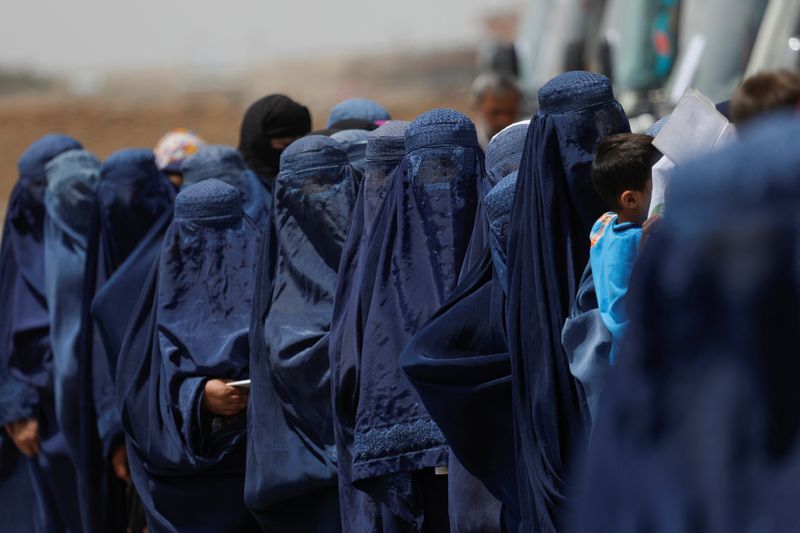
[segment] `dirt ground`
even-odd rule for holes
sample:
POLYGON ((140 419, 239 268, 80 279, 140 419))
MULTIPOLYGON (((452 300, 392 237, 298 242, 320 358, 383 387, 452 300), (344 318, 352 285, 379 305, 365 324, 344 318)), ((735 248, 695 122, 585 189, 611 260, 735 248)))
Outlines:
POLYGON ((78 139, 91 151, 103 159, 118 149, 129 147, 152 147, 163 133, 173 128, 184 127, 195 131, 209 142, 236 145, 241 117, 248 104, 265 93, 284 92, 311 108, 315 128, 323 127, 329 108, 345 97, 362 96, 376 99, 389 109, 394 118, 410 120, 423 111, 436 107, 449 107, 470 114, 469 90, 474 74, 474 53, 470 51, 454 51, 434 54, 378 56, 355 58, 329 57, 269 66, 234 75, 182 73, 160 71, 116 74, 105 79, 99 91, 91 97, 74 95, 62 90, 39 94, 22 94, 0 97, 0 211, 4 212, 9 192, 17 178, 16 161, 22 151, 42 134, 61 131, 78 139))

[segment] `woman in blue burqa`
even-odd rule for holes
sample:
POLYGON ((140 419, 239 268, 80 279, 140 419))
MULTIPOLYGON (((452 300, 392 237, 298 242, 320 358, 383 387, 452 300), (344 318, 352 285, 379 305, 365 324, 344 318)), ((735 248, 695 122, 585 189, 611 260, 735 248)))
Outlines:
POLYGON ((116 386, 128 451, 131 475, 142 499, 150 531, 249 531, 256 527, 244 504, 244 483, 247 391, 226 383, 247 378, 250 353, 248 335, 255 268, 261 232, 244 213, 240 192, 220 180, 208 179, 187 188, 176 197, 173 221, 167 230, 157 264, 144 287, 121 351, 116 374, 116 386))
POLYGON ((667 194, 664 224, 645 244, 631 282, 631 326, 601 402, 587 461, 582 506, 573 523, 575 532, 762 532, 796 531, 800 522, 797 500, 800 489, 800 382, 800 361, 795 357, 800 340, 800 281, 798 274, 800 225, 797 208, 800 203, 800 122, 793 116, 767 119, 740 132, 741 141, 675 170, 667 194))
POLYGON ((505 335, 505 284, 501 280, 505 273, 507 241, 518 171, 528 127, 527 123, 513 125, 497 134, 487 146, 487 176, 495 185, 481 202, 486 231, 473 233, 472 242, 479 240, 484 244, 475 264, 460 281, 455 293, 408 343, 401 358, 401 364, 433 419, 441 429, 451 449, 448 474, 451 527, 453 531, 466 532, 518 531, 520 519, 514 450, 510 360, 505 335))
POLYGON ((81 498, 93 512, 94 525, 85 528, 110 531, 125 525, 122 521, 131 510, 125 510, 125 485, 118 480, 130 482, 123 434, 116 405, 113 375, 124 332, 139 296, 139 292, 154 261, 172 207, 173 189, 157 167, 152 152, 144 149, 124 149, 111 155, 100 170, 101 180, 97 187, 96 201, 92 203, 81 309, 80 355, 77 361, 80 426, 77 451, 80 477, 84 484, 81 498))
MULTIPOLYGON (((26 529, 38 531, 82 531, 78 500, 76 472, 56 416, 53 367, 45 274, 44 222, 45 218, 46 164, 63 152, 82 149, 79 142, 67 136, 55 134, 45 136, 32 144, 21 156, 18 164, 19 179, 12 192, 7 211, 0 254, 0 297, 3 301, 4 311, 0 316, 0 331, 2 335, 2 351, 0 357, 0 423, 5 425, 4 448, 8 445, 7 435, 24 456, 9 454, 4 457, 27 465, 35 496, 34 514, 30 512, 31 502, 23 502, 22 506, 3 505, 12 523, 15 513, 25 513, 28 517, 26 529)), ((25 492, 24 477, 16 476, 15 481, 20 484, 20 494, 25 492)), ((14 467, 4 462, 3 469, 14 467)))
POLYGON ((391 186, 397 169, 405 154, 405 135, 410 123, 403 121, 390 121, 369 133, 365 156, 365 173, 360 185, 357 199, 339 267, 329 345, 333 402, 334 430, 336 437, 340 504, 344 531, 388 532, 403 529, 403 521, 393 517, 388 508, 379 504, 370 496, 354 487, 352 481, 352 453, 354 420, 353 395, 362 345, 366 301, 370 298, 375 275, 374 264, 379 248, 373 248, 371 258, 369 244, 374 234, 382 234, 376 223, 383 205, 383 199, 391 186))
POLYGON ((569 72, 552 79, 540 89, 538 96, 540 110, 531 120, 518 176, 508 243, 507 341, 511 357, 513 406, 515 420, 518 482, 523 531, 560 532, 574 495, 568 480, 586 447, 589 419, 587 405, 580 385, 570 372, 569 363, 561 342, 561 332, 577 292, 579 281, 588 261, 590 228, 606 208, 591 185, 591 165, 596 144, 605 135, 630 131, 627 117, 614 97, 610 81, 605 76, 584 72, 569 72))
POLYGON ((338 268, 356 198, 356 174, 338 143, 328 137, 311 135, 293 143, 282 155, 281 170, 275 183, 274 205, 259 264, 251 336, 253 349, 251 359, 252 383, 249 413, 247 477, 246 496, 248 506, 266 531, 337 532, 341 530, 336 472, 336 452, 332 420, 330 373, 328 346, 338 268))
POLYGON ((484 160, 473 123, 462 114, 450 110, 438 109, 420 115, 410 125, 405 136, 406 153, 386 193, 367 252, 367 262, 361 275, 370 294, 362 301, 363 341, 348 382, 352 390, 339 389, 338 393, 348 399, 349 412, 336 411, 343 435, 352 434, 352 453, 351 475, 356 488, 365 492, 387 509, 392 519, 404 522, 408 531, 447 531, 449 527, 447 504, 447 477, 435 473, 436 468, 447 466, 447 446, 443 435, 427 413, 398 364, 400 353, 405 344, 453 292, 474 224, 478 188, 484 173, 484 160))

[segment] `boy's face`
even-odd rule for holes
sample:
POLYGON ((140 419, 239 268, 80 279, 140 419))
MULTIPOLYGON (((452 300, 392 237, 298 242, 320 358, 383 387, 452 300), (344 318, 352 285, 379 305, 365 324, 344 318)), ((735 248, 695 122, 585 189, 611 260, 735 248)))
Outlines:
POLYGON ((621 208, 619 213, 627 220, 641 224, 646 221, 652 197, 652 179, 649 179, 642 191, 632 190, 627 190, 622 193, 620 197, 620 204, 621 208))

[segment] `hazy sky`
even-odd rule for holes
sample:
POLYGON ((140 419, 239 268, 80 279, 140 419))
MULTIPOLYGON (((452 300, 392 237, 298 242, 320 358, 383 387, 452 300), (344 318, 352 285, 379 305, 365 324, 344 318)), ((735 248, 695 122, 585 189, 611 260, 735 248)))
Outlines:
POLYGON ((186 64, 202 67, 238 67, 249 63, 317 52, 444 46, 475 42, 481 37, 481 15, 494 7, 509 5, 509 0, 199 0, 193 2, 180 0, 0 0, 0 66, 30 66, 41 69, 107 68, 186 64))

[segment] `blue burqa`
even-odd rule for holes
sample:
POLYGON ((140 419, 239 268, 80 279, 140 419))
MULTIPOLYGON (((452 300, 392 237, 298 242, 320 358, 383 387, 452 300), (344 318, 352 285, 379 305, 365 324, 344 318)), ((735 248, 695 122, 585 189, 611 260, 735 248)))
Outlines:
POLYGON ((330 362, 328 357, 329 335, 339 264, 356 198, 356 174, 338 143, 328 137, 312 135, 295 142, 282 153, 281 168, 275 183, 274 208, 259 267, 252 331, 252 378, 248 449, 247 503, 265 531, 341 531, 336 475, 336 455, 331 402, 330 362))
POLYGON ((800 487, 800 404, 798 400, 800 365, 795 353, 800 342, 800 282, 796 263, 800 248, 800 221, 796 207, 800 201, 800 123, 795 116, 768 119, 743 131, 741 140, 717 152, 677 169, 667 193, 667 210, 663 226, 647 241, 634 272, 630 290, 631 325, 603 397, 588 456, 582 508, 573 522, 575 532, 770 532, 797 531, 800 521, 797 500, 800 487))
POLYGON ((579 384, 572 375, 561 342, 561 332, 577 292, 580 278, 588 261, 590 228, 605 209, 591 182, 591 165, 596 142, 606 135, 630 131, 627 116, 614 98, 610 82, 605 76, 582 72, 570 72, 557 77, 541 87, 538 97, 540 110, 531 121, 518 176, 509 237, 508 263, 507 339, 511 357, 518 474, 523 530, 549 533, 562 530, 566 513, 573 497, 568 481, 575 463, 585 449, 589 419, 585 398, 579 384))
POLYGON ((366 311, 357 377, 350 382, 358 389, 346 392, 358 399, 350 402, 354 411, 348 415, 354 419, 352 476, 356 486, 390 509, 392 514, 418 530, 443 530, 448 528, 446 492, 447 478, 434 475, 433 468, 447 465, 447 446, 443 435, 426 411, 397 362, 406 343, 453 292, 469 241, 477 207, 478 188, 484 172, 483 159, 473 124, 463 115, 454 111, 438 109, 420 115, 408 128, 405 139, 406 154, 386 195, 369 248, 365 275, 370 276, 371 294, 364 304, 366 311))
POLYGON ((208 179, 186 189, 176 197, 175 216, 166 233, 158 262, 144 287, 119 358, 116 376, 118 398, 127 440, 131 474, 143 502, 151 531, 248 531, 256 527, 244 504, 244 479, 246 431, 246 413, 228 417, 213 414, 201 406, 207 379, 247 379, 250 353, 248 335, 254 274, 260 238, 259 231, 243 212, 241 197, 236 189, 216 179, 208 179))
MULTIPOLYGON (((12 192, 9 201, 0 253, 0 288, 5 310, 0 316, 0 331, 2 335, 0 398, 0 424, 7 424, 33 417, 39 422, 40 454, 30 460, 13 451, 4 456, 3 471, 13 467, 4 461, 16 459, 27 465, 35 496, 35 519, 29 528, 46 532, 56 530, 81 531, 76 474, 56 418, 49 330, 50 326, 45 287, 44 246, 45 191, 46 187, 45 167, 48 162, 65 151, 81 149, 80 143, 64 135, 55 134, 45 136, 32 144, 23 154, 18 163, 19 179, 12 192)), ((30 517, 30 507, 7 505, 2 506, 10 513, 20 512, 26 517, 30 517)), ((25 490, 24 478, 17 475, 14 479, 21 484, 20 493, 25 490)), ((4 436, 3 448, 14 445, 4 436)))
POLYGON ((330 137, 340 143, 341 147, 346 153, 351 166, 363 176, 365 169, 365 163, 369 131, 360 129, 348 129, 333 133, 330 137))
POLYGON ((373 122, 392 120, 389 112, 382 106, 376 102, 368 99, 360 98, 351 98, 340 102, 331 109, 325 128, 333 128, 338 122, 357 119, 373 122))
POLYGON ((505 335, 505 296, 501 275, 506 271, 505 264, 507 237, 514 200, 518 162, 521 158, 525 137, 517 131, 508 130, 511 134, 502 142, 501 133, 489 144, 488 160, 493 163, 486 174, 507 173, 482 201, 482 211, 485 215, 486 241, 477 263, 463 276, 455 293, 408 343, 401 358, 401 364, 431 415, 442 430, 451 449, 449 476, 451 526, 456 531, 517 531, 520 513, 517 491, 511 392, 511 365, 505 335))
POLYGON ((365 164, 365 173, 361 183, 339 268, 329 344, 333 401, 334 426, 336 438, 340 504, 344 531, 372 532, 395 531, 397 523, 391 519, 391 514, 365 493, 355 488, 352 483, 352 454, 355 407, 353 392, 358 386, 352 381, 357 378, 358 366, 361 356, 364 322, 375 276, 374 265, 379 249, 374 247, 371 257, 369 244, 374 233, 382 234, 376 225, 386 192, 390 187, 397 168, 405 155, 405 134, 410 123, 402 121, 389 121, 368 135, 365 164))
POLYGON ((511 125, 501 131, 490 140, 486 153, 486 171, 479 188, 479 204, 471 239, 467 254, 461 270, 461 276, 465 276, 475 264, 481 261, 485 250, 488 245, 489 236, 483 199, 504 177, 518 170, 527 133, 529 121, 523 121, 511 125))
POLYGON ((194 154, 185 159, 182 164, 183 182, 182 189, 206 179, 216 178, 236 188, 241 193, 244 212, 262 231, 265 227, 267 222, 271 200, 256 174, 246 168, 242 154, 234 148, 222 145, 207 145, 194 154))
POLYGON ((45 284, 50 320, 50 336, 53 354, 53 373, 57 418, 77 472, 83 531, 106 531, 114 527, 103 519, 106 509, 100 505, 93 478, 95 465, 104 460, 98 450, 86 448, 85 431, 96 432, 95 413, 90 402, 82 400, 92 390, 91 377, 82 372, 84 364, 81 349, 82 312, 85 294, 83 287, 96 189, 100 175, 100 162, 87 151, 71 150, 56 157, 46 166, 47 186, 45 197, 46 213, 44 231, 45 243, 45 284))
POLYGON ((142 241, 149 241, 152 229, 171 211, 173 190, 157 167, 152 151, 143 149, 124 149, 111 155, 100 170, 101 178, 93 206, 83 287, 81 342, 79 365, 81 405, 81 475, 87 485, 82 498, 94 512, 88 513, 94 521, 92 528, 101 531, 109 531, 123 527, 126 516, 124 486, 111 471, 110 458, 113 452, 125 442, 116 404, 113 375, 123 335, 147 275, 155 259, 155 253, 148 253, 140 274, 128 282, 124 290, 115 290, 114 286, 131 271, 131 263, 142 256, 142 241))

